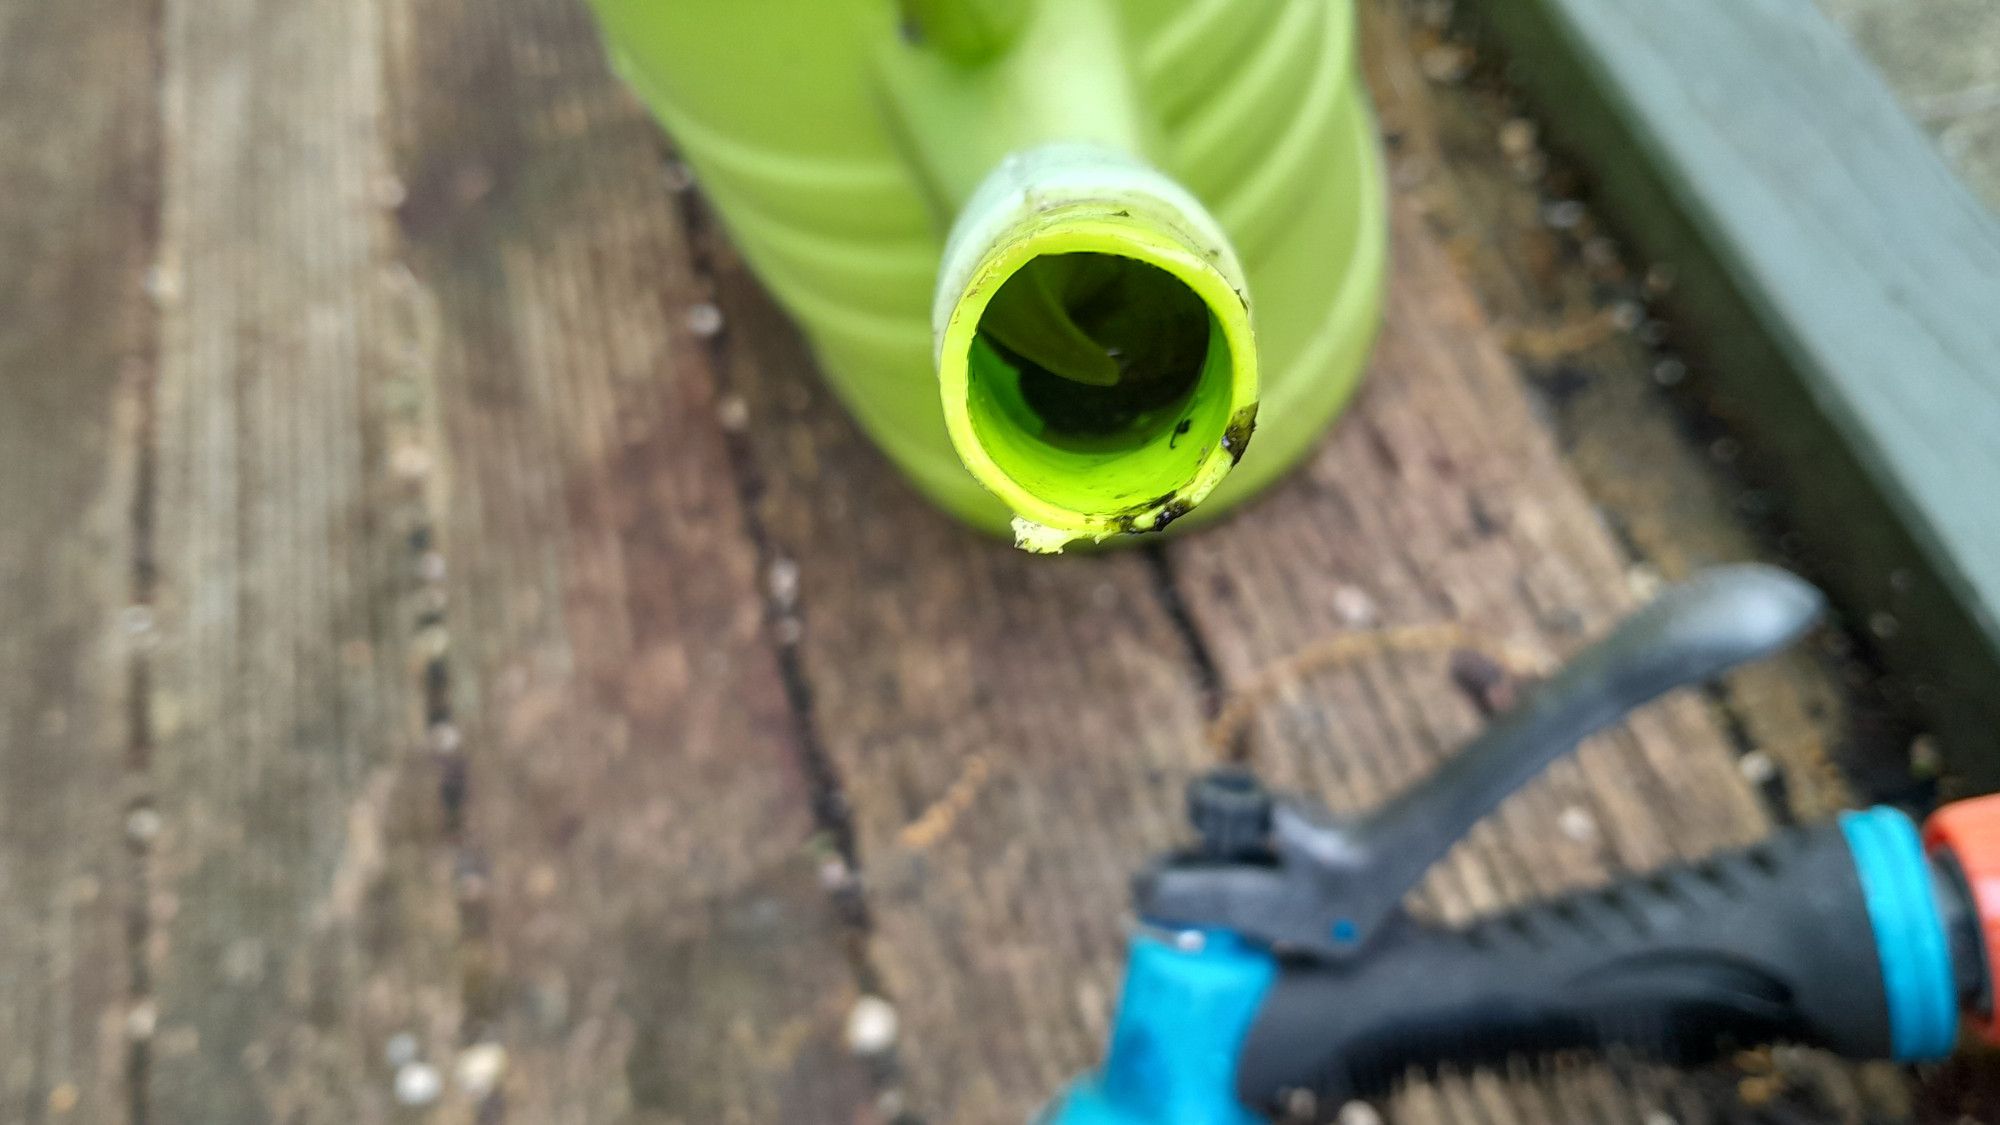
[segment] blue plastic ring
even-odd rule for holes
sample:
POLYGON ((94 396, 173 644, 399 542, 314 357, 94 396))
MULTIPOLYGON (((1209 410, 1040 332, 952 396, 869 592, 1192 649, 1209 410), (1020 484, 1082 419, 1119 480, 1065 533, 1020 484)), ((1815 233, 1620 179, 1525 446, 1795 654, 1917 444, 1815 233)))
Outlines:
POLYGON ((1958 1015, 1949 948, 1928 866, 1915 825, 1906 815, 1892 808, 1880 807, 1841 814, 1839 822, 1853 857, 1876 942, 1889 1012, 1892 1051, 1898 1060, 1911 1061, 1938 1058, 1950 1053, 1956 1039, 1958 1015))

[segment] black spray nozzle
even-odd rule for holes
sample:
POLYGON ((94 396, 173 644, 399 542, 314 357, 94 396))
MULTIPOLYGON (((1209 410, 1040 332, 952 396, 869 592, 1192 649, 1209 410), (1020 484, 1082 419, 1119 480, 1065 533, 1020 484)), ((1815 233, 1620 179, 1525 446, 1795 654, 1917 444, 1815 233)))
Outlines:
MULTIPOLYGON (((1236 839, 1158 864, 1139 881, 1141 915, 1168 926, 1224 927, 1264 944, 1335 960, 1351 957, 1366 946, 1428 869, 1503 799, 1587 737, 1674 688, 1697 684, 1784 648, 1812 626, 1823 603, 1814 587, 1775 567, 1746 564, 1716 568, 1669 590, 1592 645, 1425 780, 1365 817, 1335 817, 1303 801, 1281 800, 1269 806, 1266 852, 1246 862, 1236 839)), ((1197 783, 1197 790, 1217 784, 1212 776, 1197 783)), ((1198 810, 1197 827, 1210 836, 1198 810)))
POLYGON ((1216 770, 1190 786, 1189 809, 1200 843, 1157 862, 1138 880, 1140 914, 1155 927, 1135 937, 1132 968, 1106 1067, 1072 1092, 1052 1121, 1238 1120, 1240 1107, 1274 1109, 1306 1089, 1336 1101, 1380 1091, 1412 1069, 1574 1048, 1624 1047, 1669 1062, 1691 1063, 1734 1048, 1782 1040, 1823 1047, 1854 1058, 1936 1059, 1951 1049, 1962 1012, 2000 1036, 1992 983, 2000 952, 2000 796, 1948 806, 1930 819, 1927 845, 1908 815, 1889 808, 1843 813, 1835 822, 1790 828, 1750 847, 1455 927, 1400 914, 1403 897, 1468 828, 1558 756, 1653 698, 1778 651, 1812 626, 1821 598, 1807 583, 1765 566, 1715 569, 1669 591, 1586 650, 1421 784, 1364 817, 1335 817, 1303 800, 1272 797, 1244 770, 1216 770))
POLYGON ((1237 1057, 1237 1093, 1248 1105, 1276 1106, 1294 1089, 1310 1089, 1336 1101, 1381 1092, 1411 1071, 1447 1062, 1462 1066, 1569 1049, 1625 1049, 1651 1060, 1686 1066, 1773 1041, 1821 1046, 1851 1058, 1930 1057, 1932 1050, 1906 1054, 1897 1027, 1907 1020, 1908 984, 1885 974, 1866 883, 1840 825, 1826 823, 1791 828, 1747 849, 1621 880, 1609 886, 1527 906, 1456 929, 1404 920, 1364 957, 1343 962, 1294 960, 1284 962, 1237 1057))
POLYGON ((1196 831, 1201 856, 1214 862, 1247 860, 1267 854, 1273 798, 1252 773, 1243 767, 1228 766, 1215 769, 1190 782, 1187 797, 1189 819, 1196 831))

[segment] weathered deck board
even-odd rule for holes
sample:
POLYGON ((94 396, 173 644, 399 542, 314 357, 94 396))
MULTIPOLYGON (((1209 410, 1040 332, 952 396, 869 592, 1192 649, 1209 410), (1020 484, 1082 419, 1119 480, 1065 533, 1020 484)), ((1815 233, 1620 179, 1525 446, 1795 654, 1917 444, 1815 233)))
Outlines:
MULTIPOLYGON (((1670 404, 1661 383, 1679 378, 1686 364, 1645 338, 1662 327, 1642 320, 1624 332, 1613 319, 1619 311, 1636 314, 1660 288, 1605 251, 1615 249, 1574 200, 1544 198, 1552 179, 1531 127, 1484 84, 1439 83, 1421 72, 1424 52, 1463 50, 1442 37, 1438 27, 1413 18, 1411 0, 1378 0, 1362 5, 1363 51, 1382 129, 1395 137, 1395 189, 1420 207, 1480 299, 1523 374, 1540 383, 1562 456, 1625 550, 1669 581, 1720 561, 1758 557, 1784 564, 1745 522, 1764 496, 1749 491, 1726 469, 1736 446, 1724 439, 1711 446, 1690 436, 1687 417, 1670 404)), ((1732 718, 1777 765, 1786 811, 1805 818, 1824 817, 1855 802, 1854 781, 1834 767, 1892 763, 1902 758, 1908 739, 1876 714, 1858 714, 1836 661, 1809 644, 1739 673, 1720 695, 1732 718), (1854 746, 1864 726, 1868 745, 1854 746)), ((1870 790, 1904 794, 1910 781, 1879 767, 1861 782, 1870 790)))
MULTIPOLYGON (((774 548, 799 566, 799 643, 825 745, 848 785, 876 922, 871 948, 904 1018, 912 1110, 930 1120, 1016 1121, 1096 1054, 1113 992, 1128 869, 1177 830, 1180 783, 1208 757, 1199 732, 1207 683, 1151 565, 1134 553, 1032 561, 958 530, 921 505, 844 420, 834 417, 801 346, 720 247, 733 390, 742 395, 767 483, 765 510, 774 548)), ((1354 413, 1302 478, 1243 516, 1167 549, 1177 591, 1231 684, 1308 641, 1340 629, 1338 587, 1358 582, 1386 621, 1460 620, 1556 656, 1632 600, 1610 541, 1533 421, 1494 336, 1444 259, 1406 211, 1399 216, 1399 272, 1384 352, 1354 413)), ((1457 915, 1752 837, 1765 821, 1721 734, 1696 705, 1684 700, 1593 748, 1479 834, 1434 884, 1433 899, 1457 915), (1567 840, 1554 826, 1556 807, 1587 806, 1590 838, 1567 840)), ((1434 658, 1426 665, 1392 659, 1284 709, 1298 726, 1272 739, 1274 776, 1353 804, 1407 781, 1477 724, 1434 658)), ((1487 1078, 1462 1095, 1525 1120, 1564 1115, 1567 1099, 1637 1116, 1627 1093, 1598 1075, 1548 1091, 1508 1092, 1487 1078)), ((1477 1120, 1470 1108, 1438 1117, 1477 1120)))
POLYGON ((0 307, 0 567, 0 904, 0 1120, 113 1120, 124 1111, 125 1021, 131 979, 125 929, 133 894, 123 844, 129 721, 128 644, 119 634, 134 587, 132 504, 138 389, 146 377, 150 319, 141 288, 153 203, 152 46, 146 5, 81 2, 70 4, 0 3, 0 307), (102 76, 79 88, 78 73, 102 76))
POLYGON ((1463 6, 1512 57, 1512 78, 1557 138, 1592 175, 1594 200, 1643 252, 1672 265, 1684 282, 1666 300, 1689 338, 1712 407, 1747 437, 1746 462, 1771 484, 1831 593, 1869 626, 1874 646, 1900 675, 1889 683, 1931 728, 1961 792, 2000 785, 2000 760, 1991 752, 2000 706, 1990 686, 2000 675, 2000 522, 1983 492, 1964 484, 2000 475, 2000 391, 1993 380, 2000 350, 1991 310, 2000 304, 2000 220, 1970 195, 1861 55, 1809 0, 1741 0, 1673 9, 1640 0, 1539 0, 1463 6))
POLYGON ((379 171, 380 61, 373 5, 207 0, 164 6, 164 211, 155 289, 162 306, 157 406, 157 644, 149 706, 157 735, 149 769, 163 826, 150 860, 147 954, 159 1013, 149 1072, 134 1098, 149 1121, 384 1121, 396 1111, 385 1045, 399 1032, 413 1035, 423 1058, 448 1060, 458 1020, 448 870, 439 854, 436 785, 421 739, 417 616, 424 585, 399 529, 407 502, 392 475, 388 443, 406 376, 380 346, 390 313, 381 285, 391 249, 373 191, 379 171))
MULTIPOLYGON (((1556 658, 1603 630, 1634 601, 1614 546, 1535 421, 1489 324, 1411 209, 1402 208, 1394 228, 1400 281, 1391 286, 1386 324, 1363 399, 1317 456, 1263 508, 1212 537, 1192 537, 1169 550, 1181 588, 1230 685, 1317 638, 1355 629, 1358 617, 1389 626, 1451 621, 1492 642, 1486 650, 1523 649, 1556 658)), ((1587 800, 1604 828, 1603 848, 1577 849, 1550 838, 1551 819, 1524 799, 1500 814, 1543 861, 1501 876, 1543 894, 1604 873, 1602 862, 1641 867, 1753 837, 1766 823, 1720 735, 1685 698, 1640 715, 1625 735, 1551 772, 1567 801, 1587 800)), ((1406 680, 1389 671, 1333 712, 1376 724, 1356 746, 1338 735, 1294 753, 1352 755, 1356 772, 1374 766, 1378 792, 1357 776, 1345 796, 1373 804, 1383 783, 1394 789, 1480 726, 1475 709, 1438 669, 1406 680), (1423 754, 1392 753, 1397 739, 1423 754)), ((1488 910, 1499 902, 1474 900, 1466 905, 1488 910)))
POLYGON ((901 1016, 911 1110, 926 1122, 1019 1122, 1099 1050, 1119 963, 1128 867, 1148 849, 1166 845, 1178 830, 1179 780, 1201 762, 1202 685, 1140 553, 1035 558, 961 528, 917 498, 830 399, 796 333, 767 301, 726 246, 716 245, 732 392, 741 397, 764 482, 762 513, 781 567, 796 567, 800 663, 811 682, 816 726, 847 787, 874 923, 870 948, 901 1016), (950 818, 954 790, 964 809, 950 818))
MULTIPOLYGON (((1350 414, 1302 472, 1253 514, 1169 548, 1177 585, 1230 687, 1253 684, 1264 669, 1320 639, 1383 628, 1454 622, 1469 634, 1467 647, 1493 656, 1516 650, 1555 659, 1604 629, 1633 599, 1615 547, 1536 423, 1489 324, 1411 208, 1401 207, 1393 244, 1398 270, 1369 381, 1350 414)), ((1754 838, 1767 825, 1757 799, 1736 768, 1728 739, 1689 696, 1637 715, 1622 733, 1595 741, 1505 806, 1426 881, 1424 899, 1454 920, 1754 838)), ((1450 676, 1445 653, 1371 655, 1299 678, 1252 728, 1253 760, 1277 781, 1321 792, 1341 808, 1369 807, 1412 781, 1479 729, 1480 711, 1450 676)), ((1580 1097, 1589 1091, 1558 1089, 1520 1097, 1516 1111, 1531 1120, 1543 1114, 1531 1097, 1580 1097)))
POLYGON ((438 438, 411 455, 440 465, 439 566, 448 566, 450 707, 433 700, 441 730, 464 732, 451 760, 465 771, 461 880, 477 880, 468 908, 468 1035, 504 1043, 510 1060, 501 1103, 509 1121, 852 1122, 867 1120, 873 1092, 840 1037, 856 988, 843 932, 818 873, 835 849, 818 840, 803 750, 764 621, 763 578, 717 411, 708 343, 688 328, 688 310, 707 300, 662 173, 659 133, 605 73, 583 9, 570 2, 393 1, 389 8, 399 225, 416 274, 414 365, 433 376, 438 438))

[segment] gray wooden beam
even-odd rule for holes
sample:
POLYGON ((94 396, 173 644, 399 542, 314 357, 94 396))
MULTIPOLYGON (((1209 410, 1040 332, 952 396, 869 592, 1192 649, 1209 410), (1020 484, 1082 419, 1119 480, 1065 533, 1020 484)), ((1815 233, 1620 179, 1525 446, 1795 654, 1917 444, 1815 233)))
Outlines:
POLYGON ((1715 410, 1746 437, 1752 471, 1774 484, 1817 572, 1849 614, 1876 636, 1901 693, 1933 726, 1958 782, 1981 788, 2000 787, 2000 223, 1964 189, 1858 52, 1809 0, 1478 0, 1475 17, 1507 55, 1509 80, 1535 104, 1553 143, 1592 177, 1594 201, 1642 255, 1676 268, 1671 306, 1715 410))

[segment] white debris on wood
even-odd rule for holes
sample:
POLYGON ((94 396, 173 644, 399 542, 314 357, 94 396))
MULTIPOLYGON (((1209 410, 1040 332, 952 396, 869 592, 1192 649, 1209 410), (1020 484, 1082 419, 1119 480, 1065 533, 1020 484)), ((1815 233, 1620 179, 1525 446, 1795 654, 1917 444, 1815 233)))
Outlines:
POLYGON ((1760 750, 1754 750, 1744 754, 1739 760, 1739 770, 1746 779, 1754 784, 1761 785, 1769 782, 1777 776, 1778 770, 1776 762, 1767 754, 1760 750))
POLYGON ((1567 838, 1582 843, 1595 839, 1598 829, 1597 823, 1593 815, 1581 806, 1571 805, 1562 809, 1558 817, 1558 827, 1567 838))
POLYGON ((395 1075, 394 1086, 395 1097, 401 1105, 413 1107, 426 1106, 436 1101, 443 1089, 442 1079, 435 1067, 419 1062, 412 1062, 399 1067, 395 1075))
POLYGON ((797 562, 788 558, 780 557, 773 560, 768 569, 767 586, 771 599, 780 608, 788 610, 797 604, 800 580, 800 569, 797 562))
POLYGON ((159 307, 168 307, 177 303, 182 291, 180 276, 177 270, 169 264, 163 262, 155 264, 148 269, 142 281, 143 292, 159 307))
POLYGON ((163 817, 152 807, 142 805, 131 810, 126 816, 125 829, 128 840, 136 844, 148 844, 158 836, 163 826, 163 817))
POLYGON ((133 1041, 145 1041, 152 1037, 157 1025, 157 1007, 153 1001, 145 1000, 137 1004, 128 1012, 125 1023, 126 1036, 133 1041))
POLYGON ((1356 1100, 1343 1105, 1336 1119, 1338 1125, 1382 1125, 1382 1118, 1379 1112, 1367 1102, 1356 1100))
POLYGON ((689 330, 700 338, 711 338, 720 333, 724 324, 724 318, 720 309, 712 303, 702 302, 691 306, 686 313, 686 323, 689 330))
POLYGON ((1628 589, 1636 599, 1642 602, 1650 601, 1659 594, 1665 585, 1665 580, 1658 570, 1650 565, 1641 563, 1633 565, 1626 570, 1626 578, 1628 589))
POLYGON ((898 1032, 898 1014, 893 1005, 881 997, 863 995, 855 1004, 849 1014, 846 1027, 846 1039, 849 1047, 856 1055, 870 1056, 882 1054, 893 1046, 898 1032))
POLYGON ((431 472, 434 466, 434 457, 428 449, 417 443, 411 442, 398 445, 392 452, 390 460, 392 469, 397 476, 406 480, 421 480, 431 472))
POLYGON ((471 1098, 482 1099, 496 1090, 506 1065, 506 1051, 500 1044, 487 1042, 473 1045, 460 1052, 455 1066, 454 1075, 457 1087, 471 1098))
POLYGON ((1369 627, 1377 621, 1377 607, 1371 596, 1359 587, 1351 585, 1342 585, 1333 592, 1333 609, 1344 625, 1356 628, 1369 627))
POLYGON ((461 728, 449 721, 441 721, 432 724, 429 729, 429 739, 433 752, 442 755, 450 755, 455 753, 462 747, 463 735, 461 728))
POLYGON ((855 882, 852 870, 844 860, 838 857, 827 858, 820 866, 819 875, 822 888, 830 892, 842 891, 851 888, 855 882))
POLYGON ((1537 143, 1537 130, 1534 122, 1524 118, 1513 118, 1503 123, 1498 132, 1498 142, 1503 153, 1510 157, 1523 157, 1535 151, 1537 143))

